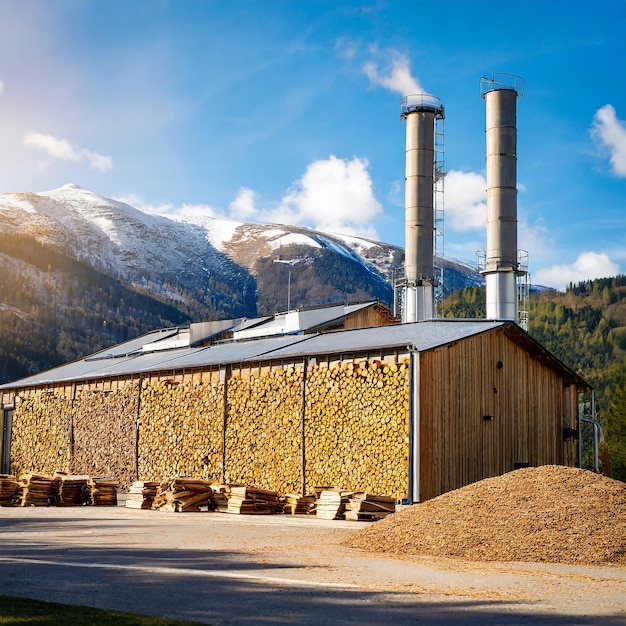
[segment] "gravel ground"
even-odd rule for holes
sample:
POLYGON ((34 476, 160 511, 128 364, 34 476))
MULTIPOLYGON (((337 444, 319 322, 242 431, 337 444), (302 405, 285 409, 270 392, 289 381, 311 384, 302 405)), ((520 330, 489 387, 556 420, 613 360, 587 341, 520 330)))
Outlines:
POLYGON ((626 563, 626 484, 585 470, 561 466, 542 466, 522 469, 478 482, 401 511, 352 535, 343 545, 371 552, 379 552, 450 557, 473 561, 509 561, 581 564, 626 563))
MULTIPOLYGON (((363 537, 381 531, 391 539, 396 522, 426 507, 426 503, 405 510, 388 519, 373 524, 284 515, 249 516, 214 513, 168 513, 112 507, 50 507, 0 508, 0 593, 194 621, 214 625, 280 625, 296 623, 308 626, 346 625, 378 626, 382 624, 456 626, 514 625, 535 626, 617 626, 626 623, 626 564, 583 565, 576 563, 481 561, 452 557, 380 552, 347 547, 353 543, 363 544, 363 537)), ((623 496, 623 485, 592 475, 577 499, 590 499, 591 485, 601 492, 604 511, 623 496)), ((459 499, 447 513, 456 523, 465 517, 459 499)), ((510 521, 509 536, 521 537, 510 521)), ((510 474, 505 480, 515 483, 518 475, 510 474)), ((498 489, 490 491, 494 505, 498 489)), ((616 518, 623 523, 623 507, 616 518)), ((563 473, 562 483, 572 486, 563 473)), ((615 541, 623 546, 624 534, 615 541)))

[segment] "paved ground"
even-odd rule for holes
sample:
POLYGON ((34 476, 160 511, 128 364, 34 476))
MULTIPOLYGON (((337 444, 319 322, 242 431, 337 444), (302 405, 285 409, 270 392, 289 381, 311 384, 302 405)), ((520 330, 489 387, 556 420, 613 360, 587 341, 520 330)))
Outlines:
POLYGON ((448 559, 375 556, 339 546, 342 539, 363 525, 359 523, 321 520, 304 516, 241 516, 213 513, 173 514, 113 507, 40 508, 0 508, 0 593, 175 618, 213 624, 442 624, 609 625, 626 623, 626 568, 535 564, 471 563, 448 559))

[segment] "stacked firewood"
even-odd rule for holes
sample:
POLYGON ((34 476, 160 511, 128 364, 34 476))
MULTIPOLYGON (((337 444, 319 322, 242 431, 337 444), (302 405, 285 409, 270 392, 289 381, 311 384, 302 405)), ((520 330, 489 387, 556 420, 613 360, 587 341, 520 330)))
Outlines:
POLYGON ((218 481, 222 478, 224 403, 224 384, 219 382, 194 384, 190 382, 163 381, 143 386, 142 390, 138 448, 139 475, 153 477, 161 481, 173 476, 197 476, 203 479, 218 481))
POLYGON ((73 439, 72 458, 70 469, 73 473, 95 476, 115 476, 124 489, 128 488, 136 475, 137 407, 139 388, 138 383, 129 383, 117 390, 104 392, 84 390, 78 394, 72 404, 73 427, 72 432, 73 439))
POLYGON ((117 495, 119 484, 116 479, 109 477, 94 477, 91 482, 90 497, 90 503, 96 506, 115 506, 118 504, 117 495))
POLYGON ((356 521, 375 521, 383 518, 395 512, 395 498, 382 495, 372 494, 368 492, 355 492, 349 497, 349 501, 345 506, 345 519, 356 521))
POLYGON ((246 484, 269 490, 292 491, 302 485, 302 402, 303 376, 301 368, 288 367, 284 369, 277 368, 247 377, 238 377, 235 373, 228 383, 228 406, 225 437, 226 454, 225 461, 225 481, 232 484, 246 484))
POLYGON ((379 361, 361 363, 348 362, 332 366, 321 364, 310 367, 307 372, 305 419, 306 483, 310 485, 323 484, 343 485, 350 489, 359 488, 400 498, 406 494, 407 482, 409 424, 408 420, 409 392, 407 362, 387 364, 379 361))
POLYGON ((206 480, 189 478, 176 478, 162 482, 153 503, 153 509, 171 512, 178 512, 205 511, 212 510, 213 506, 212 498, 213 494, 210 481, 206 480))
POLYGON ((278 493, 274 491, 245 486, 231 486, 229 495, 227 512, 238 514, 269 514, 283 512, 283 503, 281 498, 278 493))
POLYGON ((0 506, 13 506, 18 486, 16 475, 7 474, 0 474, 0 506))

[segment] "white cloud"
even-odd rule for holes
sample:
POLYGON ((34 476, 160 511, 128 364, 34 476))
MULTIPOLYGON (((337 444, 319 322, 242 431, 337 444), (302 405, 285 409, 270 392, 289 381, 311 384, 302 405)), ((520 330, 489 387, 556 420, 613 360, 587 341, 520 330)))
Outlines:
POLYGON ((240 188, 234 201, 229 206, 232 217, 236 219, 247 220, 251 220, 255 221, 259 215, 259 211, 256 207, 256 191, 243 187, 240 188))
POLYGON ((154 204, 145 202, 142 197, 137 194, 131 193, 126 194, 119 194, 112 196, 114 200, 127 204, 146 213, 163 215, 171 217, 177 216, 190 218, 219 217, 219 212, 208 205, 200 204, 184 204, 177 206, 170 203, 154 204))
POLYGON ((610 153, 610 161, 615 175, 619 177, 626 177, 626 124, 617 118, 615 108, 608 104, 596 111, 591 131, 592 135, 610 153))
POLYGON ((446 228, 450 227, 454 230, 462 232, 486 228, 487 207, 486 202, 486 180, 481 174, 473 172, 466 172, 451 170, 445 175, 445 192, 444 199, 446 228))
POLYGON ((377 61, 370 61, 363 66, 363 71, 368 77, 373 85, 381 86, 393 92, 399 93, 401 96, 425 93, 418 80, 411 75, 409 60, 405 55, 396 50, 391 49, 383 51, 373 48, 371 51, 374 57, 387 57, 383 59, 384 66, 381 70, 377 61))
POLYGON ((606 253, 584 252, 570 265, 558 265, 547 268, 541 269, 534 273, 532 279, 534 284, 552 287, 563 291, 570 282, 575 283, 586 280, 614 276, 620 272, 619 265, 611 260, 606 253))
POLYGON ((5 85, 3 80, 0 80, 0 95, 2 95, 3 94, 5 89, 5 85))
POLYGON ((28 132, 24 138, 24 145, 44 151, 50 158, 75 162, 86 161, 91 169, 95 169, 103 173, 113 168, 113 163, 111 157, 101 155, 86 149, 75 149, 68 140, 57 138, 51 135, 33 132, 28 132))
POLYGON ((341 159, 332 155, 327 159, 320 159, 309 164, 303 176, 290 187, 277 205, 268 207, 257 207, 257 195, 253 190, 242 188, 230 206, 231 216, 236 219, 242 219, 263 223, 276 223, 308 226, 321 231, 349 234, 375 239, 379 237, 371 222, 382 213, 382 207, 375 197, 368 169, 369 165, 368 160, 355 157, 351 159, 341 159))

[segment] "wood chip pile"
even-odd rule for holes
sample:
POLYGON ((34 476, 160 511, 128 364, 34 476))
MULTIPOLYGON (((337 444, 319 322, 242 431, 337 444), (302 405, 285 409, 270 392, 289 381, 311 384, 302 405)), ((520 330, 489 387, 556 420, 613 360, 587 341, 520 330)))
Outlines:
POLYGON ((0 506, 12 506, 18 486, 17 476, 9 474, 0 474, 0 506))
POLYGON ((543 466, 517 470, 498 477, 489 478, 400 511, 369 527, 359 530, 345 542, 346 546, 374 552, 452 557, 476 561, 524 561, 581 564, 626 563, 626 484, 585 470, 561 466, 543 466))

